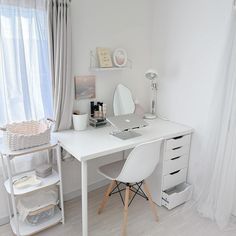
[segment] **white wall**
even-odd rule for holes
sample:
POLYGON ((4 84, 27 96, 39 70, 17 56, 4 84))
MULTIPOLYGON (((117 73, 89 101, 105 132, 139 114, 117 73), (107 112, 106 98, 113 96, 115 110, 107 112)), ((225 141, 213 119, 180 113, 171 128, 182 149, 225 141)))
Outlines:
POLYGON ((163 115, 174 121, 189 125, 195 128, 195 133, 193 139, 190 164, 189 177, 190 182, 194 182, 196 177, 196 170, 200 171, 198 160, 199 151, 201 147, 201 140, 205 132, 204 128, 210 108, 210 104, 215 81, 220 65, 220 59, 224 45, 227 27, 227 23, 232 7, 232 0, 181 0, 177 1, 169 0, 154 0, 154 5, 155 13, 152 42, 152 66, 157 69, 161 77, 160 81, 158 101, 159 103, 159 112, 163 115))
MULTIPOLYGON (((123 0, 119 1, 103 0, 95 1, 89 0, 87 1, 77 0, 72 2, 73 44, 73 75, 82 75, 90 73, 88 69, 89 65, 89 51, 98 47, 109 47, 113 49, 117 47, 122 47, 126 49, 129 57, 133 62, 133 69, 126 71, 114 72, 97 72, 97 99, 102 100, 108 104, 108 111, 111 115, 112 109, 111 103, 115 87, 118 83, 122 83, 128 86, 132 91, 134 98, 138 98, 143 106, 147 106, 149 101, 147 94, 149 83, 143 79, 144 71, 150 67, 151 34, 151 4, 147 1, 143 0, 139 1, 132 0, 128 1, 123 0)), ((83 101, 79 103, 79 108, 86 112, 89 107, 87 101, 83 101)))
MULTIPOLYGON (((151 48, 151 33, 152 11, 150 1, 142 0, 137 1, 133 0, 128 1, 124 0, 117 1, 111 0, 101 0, 97 1, 91 0, 73 0, 72 5, 73 61, 73 76, 78 75, 83 75, 92 74, 89 70, 90 61, 89 56, 90 50, 99 47, 108 47, 112 49, 119 47, 125 48, 129 57, 133 62, 133 69, 125 71, 99 72, 96 73, 96 86, 97 100, 105 102, 108 106, 108 114, 112 114, 112 102, 114 90, 118 83, 122 83, 129 87, 133 93, 133 97, 138 99, 143 107, 148 109, 149 101, 149 83, 143 77, 144 72, 150 67, 151 60, 150 56, 151 48)), ((64 183, 64 189, 66 194, 73 192, 77 193, 80 188, 80 165, 77 161, 69 162, 63 164, 64 183)), ((111 161, 109 156, 98 161, 93 161, 89 162, 89 183, 92 184, 102 179, 95 171, 97 167, 103 163, 111 161)), ((89 112, 89 100, 75 101, 75 110, 79 109, 82 112, 89 112)), ((120 158, 119 154, 116 158, 120 158)), ((116 159, 112 158, 112 161, 116 159)))

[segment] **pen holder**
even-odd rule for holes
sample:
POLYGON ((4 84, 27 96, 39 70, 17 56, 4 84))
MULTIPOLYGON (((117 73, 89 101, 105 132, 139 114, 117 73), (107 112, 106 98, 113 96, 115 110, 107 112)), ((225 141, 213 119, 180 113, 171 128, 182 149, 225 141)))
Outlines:
POLYGON ((78 114, 73 114, 73 122, 74 130, 79 131, 85 130, 87 128, 88 120, 88 114, 84 114, 76 115, 78 114))

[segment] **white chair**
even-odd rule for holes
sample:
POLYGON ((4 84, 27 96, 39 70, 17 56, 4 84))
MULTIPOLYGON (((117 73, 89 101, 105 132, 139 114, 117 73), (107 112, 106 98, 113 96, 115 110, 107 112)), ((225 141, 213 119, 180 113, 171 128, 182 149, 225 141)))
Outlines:
POLYGON ((99 167, 98 172, 106 178, 112 181, 105 193, 104 197, 100 206, 98 210, 98 214, 100 214, 104 208, 109 198, 112 194, 119 193, 121 198, 124 205, 124 212, 123 210, 124 217, 122 229, 122 235, 126 235, 126 231, 128 215, 128 208, 131 203, 136 195, 141 196, 147 200, 148 200, 154 215, 156 221, 158 221, 158 218, 155 205, 152 200, 152 198, 145 180, 147 178, 151 175, 159 161, 160 155, 160 148, 163 140, 158 140, 152 141, 141 144, 135 147, 128 156, 127 160, 123 160, 115 162, 99 167), (125 189, 125 199, 123 199, 121 192, 125 189), (122 183, 126 185, 126 187, 122 189, 121 187, 122 183), (135 193, 131 197, 130 193, 135 193), (142 184, 144 188, 144 192, 142 189, 142 184))

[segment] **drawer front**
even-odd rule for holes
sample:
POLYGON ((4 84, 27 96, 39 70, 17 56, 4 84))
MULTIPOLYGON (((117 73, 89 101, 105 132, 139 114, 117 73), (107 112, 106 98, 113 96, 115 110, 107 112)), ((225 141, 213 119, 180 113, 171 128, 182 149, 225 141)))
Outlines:
POLYGON ((190 143, 191 137, 190 133, 189 135, 180 136, 170 139, 166 141, 166 151, 171 150, 169 149, 174 149, 174 148, 183 146, 191 144, 190 143))
POLYGON ((172 209, 177 206, 182 204, 187 201, 190 200, 192 195, 193 189, 192 185, 186 184, 188 183, 183 183, 175 188, 171 191, 170 192, 166 191, 165 193, 163 190, 162 195, 162 205, 163 205, 169 209, 172 209))
POLYGON ((165 152, 164 157, 165 160, 169 160, 174 158, 187 154, 188 156, 190 145, 186 145, 184 146, 183 146, 176 148, 168 150, 165 152))
POLYGON ((162 190, 164 191, 177 185, 182 183, 186 181, 187 173, 187 168, 183 168, 185 169, 182 169, 178 171, 174 172, 164 176, 163 179, 163 188, 162 190))
POLYGON ((188 156, 186 153, 185 155, 173 158, 169 160, 165 161, 164 160, 163 166, 164 164, 163 169, 163 174, 166 175, 175 171, 182 169, 187 168, 188 164, 188 156))

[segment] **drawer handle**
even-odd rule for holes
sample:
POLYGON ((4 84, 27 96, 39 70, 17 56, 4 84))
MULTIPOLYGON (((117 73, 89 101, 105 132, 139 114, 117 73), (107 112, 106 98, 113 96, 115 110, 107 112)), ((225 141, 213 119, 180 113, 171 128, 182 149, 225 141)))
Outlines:
POLYGON ((180 136, 172 138, 175 139, 175 140, 183 138, 183 136, 180 136))
POLYGON ((182 156, 178 156, 173 158, 170 160, 175 160, 180 158, 182 156))
POLYGON ((172 150, 176 150, 182 148, 182 145, 181 147, 177 147, 172 149, 172 150))
POLYGON ((163 200, 167 203, 169 204, 169 201, 167 199, 163 198, 161 199, 163 200))
POLYGON ((180 170, 176 171, 169 174, 172 175, 176 174, 180 172, 180 170))

